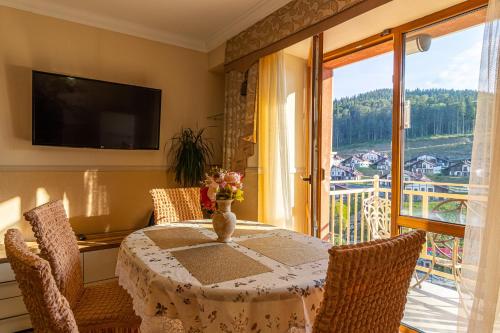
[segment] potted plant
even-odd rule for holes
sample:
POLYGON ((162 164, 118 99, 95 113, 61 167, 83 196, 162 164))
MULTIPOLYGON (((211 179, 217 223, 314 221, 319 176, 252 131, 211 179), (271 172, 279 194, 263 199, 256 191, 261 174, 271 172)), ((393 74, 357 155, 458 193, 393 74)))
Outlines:
POLYGON ((210 141, 203 136, 205 129, 195 130, 188 128, 182 129, 180 133, 172 137, 172 144, 169 151, 169 155, 173 163, 170 169, 175 172, 175 181, 185 187, 198 186, 205 176, 205 172, 213 157, 213 147, 210 141))

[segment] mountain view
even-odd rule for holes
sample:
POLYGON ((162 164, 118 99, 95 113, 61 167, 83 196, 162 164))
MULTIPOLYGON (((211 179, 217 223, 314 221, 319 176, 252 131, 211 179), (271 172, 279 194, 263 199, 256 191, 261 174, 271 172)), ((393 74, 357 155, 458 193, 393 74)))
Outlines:
MULTIPOLYGON (((477 91, 469 89, 462 90, 446 89, 417 89, 406 91, 406 100, 410 107, 410 128, 405 131, 406 138, 405 161, 423 153, 439 155, 454 160, 470 158, 472 139, 476 109, 477 91)), ((332 149, 342 156, 352 155, 369 150, 373 150, 390 155, 392 126, 392 89, 379 89, 349 97, 334 100, 334 136, 332 149)))

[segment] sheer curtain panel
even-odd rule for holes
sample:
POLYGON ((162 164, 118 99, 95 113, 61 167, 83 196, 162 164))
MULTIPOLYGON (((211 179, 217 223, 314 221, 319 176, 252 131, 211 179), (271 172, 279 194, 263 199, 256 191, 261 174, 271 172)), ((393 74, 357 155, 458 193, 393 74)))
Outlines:
POLYGON ((291 207, 292 203, 292 179, 291 175, 289 141, 287 136, 286 105, 287 100, 286 91, 286 76, 283 50, 260 59, 259 64, 258 109, 258 134, 259 150, 258 154, 259 166, 259 221, 290 229, 293 228, 291 207))
POLYGON ((500 332, 500 218, 500 115, 499 74, 500 0, 490 0, 489 4, 483 44, 477 109, 475 126, 469 194, 470 195, 464 243, 464 248, 460 289, 461 300, 458 327, 458 332, 500 332))

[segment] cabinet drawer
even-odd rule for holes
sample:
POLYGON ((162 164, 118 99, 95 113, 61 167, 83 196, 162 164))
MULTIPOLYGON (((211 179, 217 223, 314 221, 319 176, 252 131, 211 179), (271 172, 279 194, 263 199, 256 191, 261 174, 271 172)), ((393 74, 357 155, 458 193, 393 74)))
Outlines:
POLYGON ((13 281, 15 280, 14 272, 13 272, 9 263, 2 263, 4 264, 0 264, 0 282, 13 281))
POLYGON ((84 283, 89 283, 114 278, 118 252, 119 248, 112 248, 103 250, 84 252, 84 283))
POLYGON ((15 280, 10 282, 6 282, 0 283, 0 300, 8 298, 16 297, 17 296, 21 296, 21 292, 19 288, 18 284, 15 280))
POLYGON ((5 333, 9 333, 21 331, 29 329, 32 327, 29 315, 22 315, 20 316, 14 317, 6 319, 0 320, 0 332, 5 333))
POLYGON ((16 316, 27 314, 27 310, 24 304, 23 300, 21 296, 17 296, 19 297, 14 297, 6 299, 0 300, 0 319, 3 319, 11 317, 16 316))

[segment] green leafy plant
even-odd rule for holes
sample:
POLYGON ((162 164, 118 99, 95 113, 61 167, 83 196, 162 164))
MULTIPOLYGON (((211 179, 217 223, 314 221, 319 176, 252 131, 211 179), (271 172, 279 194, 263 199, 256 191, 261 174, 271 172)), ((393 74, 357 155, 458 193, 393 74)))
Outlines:
POLYGON ((179 134, 172 137, 172 143, 169 154, 173 162, 172 169, 175 173, 175 181, 186 187, 191 186, 198 186, 205 176, 205 172, 213 157, 213 147, 210 141, 203 136, 205 129, 195 130, 189 128, 181 130, 179 134))

